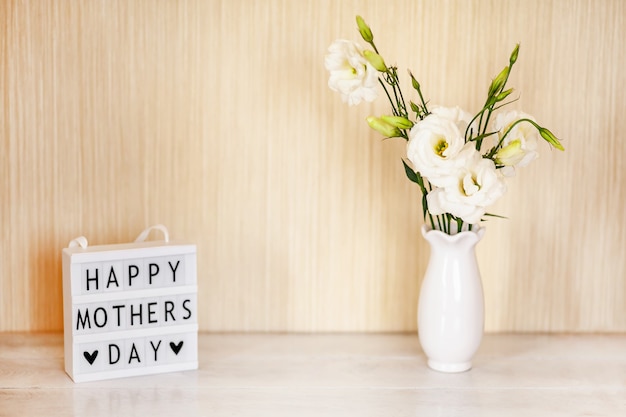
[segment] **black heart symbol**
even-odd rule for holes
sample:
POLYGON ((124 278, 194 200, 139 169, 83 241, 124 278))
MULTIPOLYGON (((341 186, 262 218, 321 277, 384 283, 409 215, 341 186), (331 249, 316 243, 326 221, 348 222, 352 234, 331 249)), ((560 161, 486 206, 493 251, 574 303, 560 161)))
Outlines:
POLYGON ((170 342, 170 347, 175 354, 178 355, 183 345, 183 341, 181 341, 177 344, 172 343, 174 342, 170 342))
POLYGON ((93 364, 98 354, 98 350, 95 350, 94 352, 90 354, 89 352, 84 352, 84 354, 83 354, 85 358, 91 366, 93 364))

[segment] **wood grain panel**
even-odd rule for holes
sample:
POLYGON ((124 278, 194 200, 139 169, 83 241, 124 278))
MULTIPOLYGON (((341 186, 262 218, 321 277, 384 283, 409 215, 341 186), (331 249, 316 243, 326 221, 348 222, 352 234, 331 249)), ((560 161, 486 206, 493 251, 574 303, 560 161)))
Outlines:
POLYGON ((514 43, 521 42, 520 57, 510 81, 520 98, 513 106, 534 115, 564 140, 565 154, 542 147, 541 158, 509 182, 509 193, 491 210, 510 219, 491 221, 478 250, 486 296, 486 328, 491 331, 626 331, 626 245, 624 145, 625 75, 626 3, 619 1, 410 1, 250 0, 35 2, 11 0, 0 4, 1 118, 0 186, 2 238, 0 242, 0 330, 59 330, 62 326, 60 252, 69 240, 83 233, 94 244, 131 241, 148 224, 168 224, 172 236, 198 242, 200 326, 203 331, 414 331, 418 290, 428 257, 428 247, 419 234, 421 222, 418 190, 407 181, 401 167, 404 143, 382 140, 365 126, 365 116, 387 112, 384 99, 349 109, 328 88, 323 59, 327 46, 338 37, 358 39, 353 16, 360 13, 369 21, 386 61, 414 71, 429 101, 478 111, 490 81, 506 63, 514 43))

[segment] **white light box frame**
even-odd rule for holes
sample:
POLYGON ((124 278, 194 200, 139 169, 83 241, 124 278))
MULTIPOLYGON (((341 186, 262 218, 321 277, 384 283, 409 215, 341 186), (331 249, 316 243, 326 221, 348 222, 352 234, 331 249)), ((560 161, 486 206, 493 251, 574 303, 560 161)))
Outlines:
POLYGON ((197 310, 197 290, 196 245, 183 242, 169 242, 167 230, 161 224, 145 230, 134 243, 93 246, 88 246, 85 237, 75 238, 63 252, 64 351, 65 357, 65 370, 74 382, 82 382, 176 371, 198 369, 197 336, 198 331, 197 310), (166 238, 162 241, 144 241, 152 229, 160 229, 166 238))

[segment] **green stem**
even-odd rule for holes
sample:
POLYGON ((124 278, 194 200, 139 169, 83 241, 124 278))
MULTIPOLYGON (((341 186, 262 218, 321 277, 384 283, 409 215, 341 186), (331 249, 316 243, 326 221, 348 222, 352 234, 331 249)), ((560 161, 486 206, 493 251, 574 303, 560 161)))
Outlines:
POLYGON ((463 220, 460 218, 456 218, 457 226, 457 233, 460 233, 462 230, 463 224, 463 220))
MULTIPOLYGON (((493 111, 493 109, 492 107, 488 109, 488 113, 483 127, 482 132, 480 132, 480 135, 485 135, 489 121, 491 115, 493 111)), ((482 137, 477 142, 477 149, 480 149, 482 145, 482 143, 484 136, 482 137)))
MULTIPOLYGON (((485 111, 485 107, 483 107, 483 109, 472 118, 470 122, 469 122, 464 135, 465 139, 465 142, 468 142, 468 134, 473 123, 480 117, 479 124, 479 130, 480 132, 480 127, 482 123, 482 119, 484 111, 485 111)), ((479 149, 478 147, 477 150, 479 149)))
POLYGON ((430 220, 431 228, 432 230, 436 230, 434 220, 432 215, 429 211, 428 214, 430 220))
POLYGON ((422 94, 421 87, 421 85, 417 90, 419 96, 425 113, 424 117, 425 116, 426 116, 431 113, 428 111, 426 103, 422 94))

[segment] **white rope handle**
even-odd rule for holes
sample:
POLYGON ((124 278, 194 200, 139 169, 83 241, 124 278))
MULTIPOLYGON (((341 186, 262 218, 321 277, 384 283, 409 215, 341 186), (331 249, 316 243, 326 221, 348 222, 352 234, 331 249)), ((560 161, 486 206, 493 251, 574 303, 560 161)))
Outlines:
POLYGON ((74 248, 78 246, 79 246, 83 249, 87 248, 88 244, 86 237, 82 236, 80 236, 70 241, 68 245, 69 248, 74 248))
POLYGON ((152 230, 158 230, 162 232, 164 237, 164 242, 169 242, 169 234, 167 229, 164 225, 158 224, 159 225, 154 225, 149 227, 142 232, 141 233, 135 240, 135 242, 144 242, 152 230))
MULTIPOLYGON (((168 229, 164 225, 158 224, 159 225, 154 225, 144 230, 135 240, 136 243, 145 241, 152 230, 158 230, 162 232, 166 243, 169 242, 169 236, 168 229)), ((85 250, 88 246, 88 241, 85 236, 80 236, 70 241, 68 245, 69 248, 74 248, 79 247, 85 250)))

